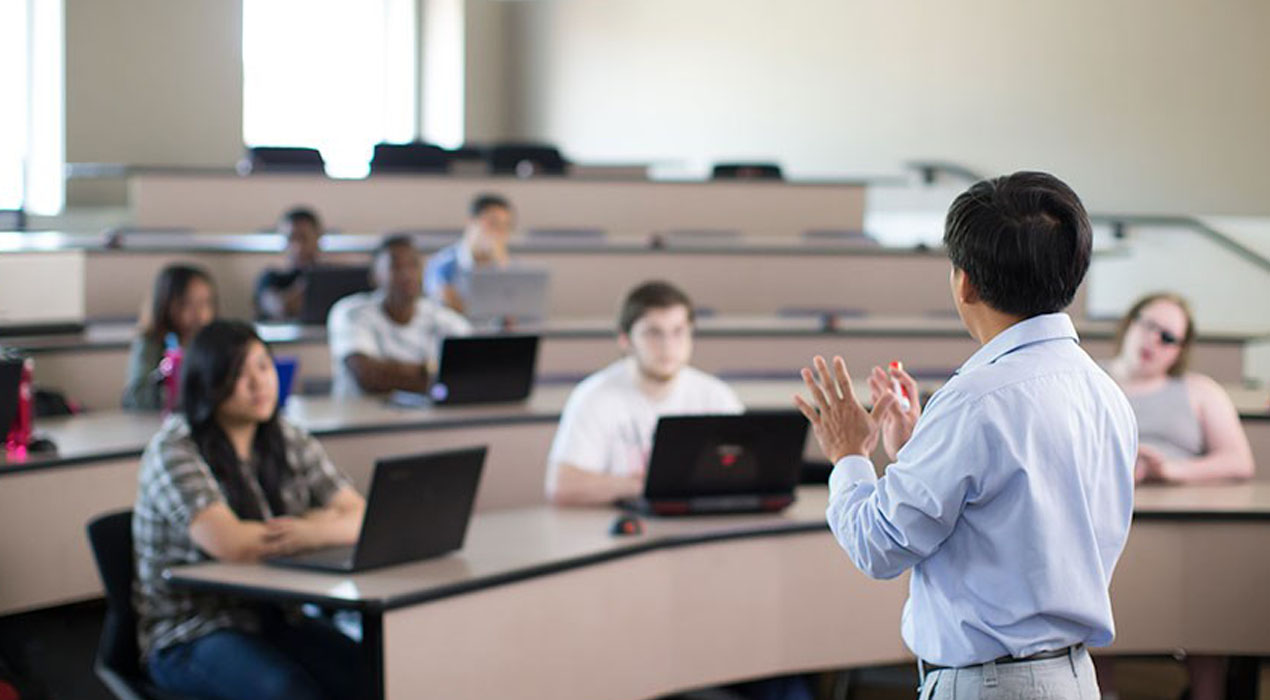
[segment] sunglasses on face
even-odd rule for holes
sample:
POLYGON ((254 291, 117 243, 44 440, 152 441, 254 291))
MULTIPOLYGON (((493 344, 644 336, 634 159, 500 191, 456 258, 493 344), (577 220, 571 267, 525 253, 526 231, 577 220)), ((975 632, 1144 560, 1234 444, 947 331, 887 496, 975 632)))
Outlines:
POLYGON ((1177 345, 1181 343, 1181 338, 1153 321, 1138 316, 1134 321, 1149 331, 1158 334, 1161 343, 1165 345, 1172 346, 1177 345))

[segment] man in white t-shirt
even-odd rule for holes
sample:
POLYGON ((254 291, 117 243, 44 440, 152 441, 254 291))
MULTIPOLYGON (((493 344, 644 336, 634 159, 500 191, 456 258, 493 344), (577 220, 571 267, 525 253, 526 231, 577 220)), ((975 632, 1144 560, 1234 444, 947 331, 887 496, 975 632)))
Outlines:
POLYGON ((396 390, 425 393, 439 356, 442 339, 449 335, 469 335, 472 326, 461 316, 421 295, 422 257, 408 236, 391 236, 384 240, 374 254, 371 273, 376 290, 344 297, 333 306, 328 317, 328 339, 332 358, 333 396, 354 397, 369 393, 384 393, 396 390))
POLYGON ((648 282, 631 291, 620 312, 618 344, 627 356, 588 377, 574 389, 566 404, 550 453, 546 489, 549 500, 558 505, 600 505, 642 494, 646 469, 657 419, 663 415, 739 413, 745 409, 733 391, 720 380, 688 365, 692 352, 694 315, 691 302, 683 292, 666 282, 648 282))

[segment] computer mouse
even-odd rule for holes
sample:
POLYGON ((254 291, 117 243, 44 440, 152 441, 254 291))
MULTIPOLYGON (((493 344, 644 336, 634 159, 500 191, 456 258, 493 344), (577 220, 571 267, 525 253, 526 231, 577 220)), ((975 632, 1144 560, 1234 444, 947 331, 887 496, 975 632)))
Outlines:
POLYGON ((610 534, 617 536, 626 536, 639 535, 643 534, 644 528, 643 521, 635 515, 627 514, 620 514, 614 520, 610 528, 610 534))

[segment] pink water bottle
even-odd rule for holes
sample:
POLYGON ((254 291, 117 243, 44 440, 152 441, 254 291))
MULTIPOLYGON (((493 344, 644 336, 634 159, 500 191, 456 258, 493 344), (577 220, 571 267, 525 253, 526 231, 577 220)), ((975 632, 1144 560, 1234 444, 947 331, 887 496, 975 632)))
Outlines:
POLYGON ((33 360, 26 357, 23 361, 19 384, 17 409, 13 422, 9 428, 6 436, 5 445, 7 457, 11 459, 20 459, 24 458, 31 439, 33 428, 33 360))
POLYGON ((162 378, 164 397, 164 413, 169 414, 177 410, 179 406, 180 380, 180 371, 182 362, 183 352, 178 339, 175 333, 169 333, 165 339, 165 350, 159 364, 159 371, 162 378))

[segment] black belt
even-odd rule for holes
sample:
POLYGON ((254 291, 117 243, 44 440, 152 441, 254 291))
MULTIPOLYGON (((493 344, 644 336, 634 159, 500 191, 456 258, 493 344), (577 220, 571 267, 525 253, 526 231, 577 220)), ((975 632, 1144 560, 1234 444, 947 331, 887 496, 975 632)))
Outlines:
MULTIPOLYGON (((1060 658, 1083 648, 1083 643, 1056 650, 1045 651, 1023 657, 1003 656, 986 663, 993 663, 1000 665, 1060 658)), ((919 659, 919 665, 925 672, 955 668, 965 668, 984 665, 981 663, 964 667, 952 667, 929 663, 919 659)))

